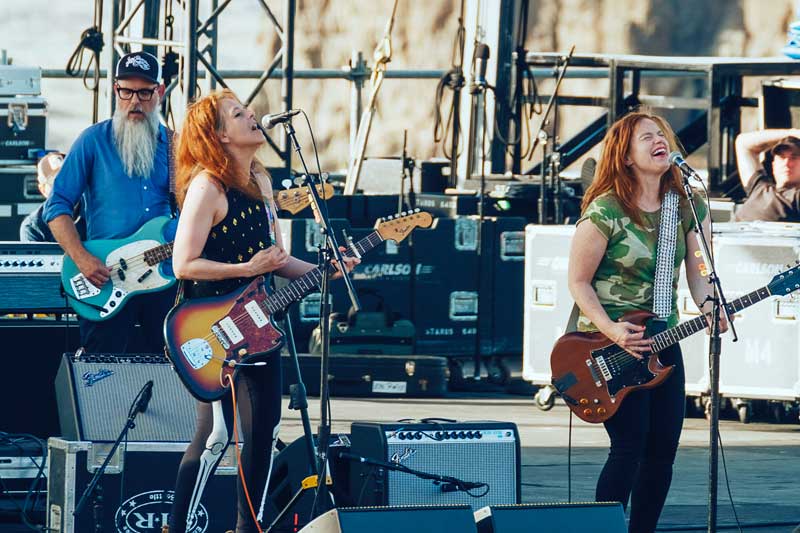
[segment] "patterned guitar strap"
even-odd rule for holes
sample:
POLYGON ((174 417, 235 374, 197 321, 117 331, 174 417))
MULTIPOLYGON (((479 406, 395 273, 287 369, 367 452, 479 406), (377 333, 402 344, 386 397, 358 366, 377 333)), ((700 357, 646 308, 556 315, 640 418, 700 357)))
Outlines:
POLYGON ((655 321, 660 322, 661 329, 665 329, 665 324, 672 312, 672 298, 674 271, 674 265, 678 231, 678 227, 680 223, 679 202, 679 195, 671 190, 666 193, 662 204, 661 217, 659 229, 653 299, 653 312, 656 316, 655 321))

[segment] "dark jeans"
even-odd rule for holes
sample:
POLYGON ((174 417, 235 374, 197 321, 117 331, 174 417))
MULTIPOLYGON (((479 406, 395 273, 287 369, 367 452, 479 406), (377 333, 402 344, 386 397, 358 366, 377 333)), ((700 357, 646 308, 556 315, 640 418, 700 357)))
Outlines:
POLYGON ((681 351, 677 344, 661 353, 660 359, 664 365, 676 365, 667 381, 654 389, 637 391, 627 396, 617 413, 604 424, 611 441, 610 452, 597 484, 596 501, 618 501, 627 507, 629 496, 631 501, 629 532, 634 533, 648 533, 654 531, 667 496, 672 477, 672 469, 679 442, 685 411, 685 377, 681 351))
MULTIPOLYGON (((266 359, 268 365, 256 367, 240 367, 236 380, 237 405, 241 432, 239 438, 243 445, 241 453, 241 464, 248 491, 255 512, 258 516, 268 483, 272 462, 272 453, 281 415, 281 374, 279 350, 274 350, 266 359)), ((178 472, 174 500, 169 520, 169 533, 185 533, 188 509, 198 475, 201 456, 213 427, 212 404, 198 402, 196 432, 182 459, 178 472)), ((236 529, 237 533, 257 532, 240 480, 237 484, 237 503, 238 515, 236 529)), ((233 424, 233 413, 231 395, 227 394, 222 401, 229 442, 232 434, 233 424)))
POLYGON ((163 323, 166 315, 174 303, 176 290, 174 286, 163 291, 137 295, 129 299, 118 313, 108 320, 95 322, 81 318, 79 319, 81 340, 81 344, 88 353, 126 353, 130 351, 137 351, 145 353, 163 353, 164 342, 163 335, 163 323), (139 328, 134 328, 138 322, 139 328))

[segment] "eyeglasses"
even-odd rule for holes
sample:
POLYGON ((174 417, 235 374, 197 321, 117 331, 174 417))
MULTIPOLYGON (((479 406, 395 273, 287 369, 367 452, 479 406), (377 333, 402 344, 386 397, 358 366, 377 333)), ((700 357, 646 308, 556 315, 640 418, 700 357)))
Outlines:
POLYGON ((123 100, 131 100, 135 93, 138 97, 139 101, 145 102, 151 100, 158 87, 133 90, 135 89, 126 88, 116 85, 118 97, 123 100))

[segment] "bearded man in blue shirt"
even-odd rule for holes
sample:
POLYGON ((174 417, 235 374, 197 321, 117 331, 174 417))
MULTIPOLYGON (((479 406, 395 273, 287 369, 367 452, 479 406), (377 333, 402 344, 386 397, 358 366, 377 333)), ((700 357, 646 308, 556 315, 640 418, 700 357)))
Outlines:
MULTIPOLYGON (((159 120, 159 105, 165 89, 161 81, 161 69, 157 58, 147 52, 135 52, 123 56, 116 65, 114 89, 117 97, 117 106, 112 118, 89 127, 77 139, 64 162, 44 210, 44 218, 57 241, 89 282, 101 288, 109 279, 111 273, 103 261, 89 252, 81 241, 72 218, 74 206, 82 199, 88 240, 126 238, 154 217, 170 214, 169 144, 167 128, 159 120)), ((80 319, 81 343, 87 352, 126 353, 137 322, 144 341, 142 347, 149 352, 159 352, 163 350, 162 331, 163 320, 174 299, 174 289, 133 296, 113 317, 103 321, 80 319)))

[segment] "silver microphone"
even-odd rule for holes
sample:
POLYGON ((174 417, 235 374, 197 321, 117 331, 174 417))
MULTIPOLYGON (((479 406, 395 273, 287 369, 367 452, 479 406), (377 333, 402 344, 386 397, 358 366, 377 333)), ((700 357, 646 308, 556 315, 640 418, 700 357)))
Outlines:
POLYGON ((682 155, 679 151, 674 151, 669 154, 668 159, 669 163, 679 168, 686 178, 694 178, 702 182, 702 179, 697 173, 694 169, 692 169, 684 159, 682 155))
POLYGON ((268 130, 273 128, 277 125, 284 122, 289 121, 291 117, 300 113, 302 111, 299 109, 294 109, 287 111, 263 116, 261 120, 261 124, 263 128, 268 130))

